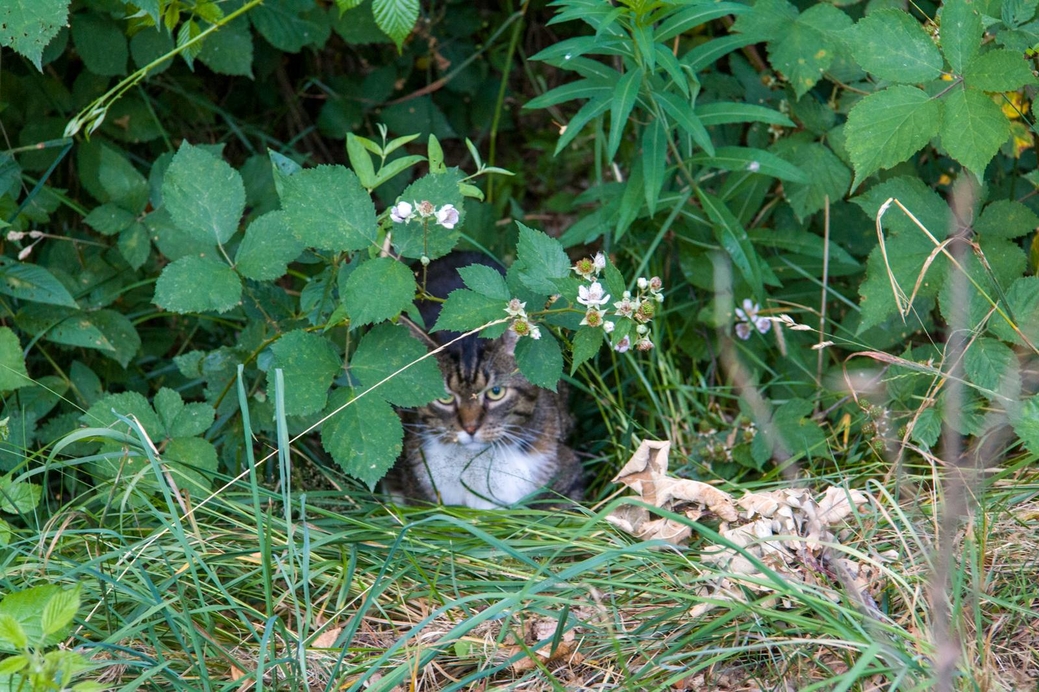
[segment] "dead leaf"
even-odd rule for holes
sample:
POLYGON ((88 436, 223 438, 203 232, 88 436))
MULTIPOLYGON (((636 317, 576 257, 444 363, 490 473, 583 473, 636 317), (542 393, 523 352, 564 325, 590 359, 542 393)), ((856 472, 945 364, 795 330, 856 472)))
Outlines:
MULTIPOLYGON (((737 589, 728 581, 741 575, 762 577, 759 564, 794 581, 828 587, 837 573, 847 577, 847 586, 866 592, 876 587, 877 572, 844 557, 835 558, 823 548, 839 541, 831 529, 845 523, 855 510, 870 501, 863 492, 834 486, 827 487, 820 497, 805 487, 787 487, 769 491, 746 493, 737 498, 706 483, 668 476, 670 441, 643 441, 613 481, 629 487, 647 504, 698 520, 706 509, 721 519, 720 534, 732 544, 704 548, 701 561, 726 572, 704 595, 713 600, 742 599, 743 587, 760 592, 772 590, 764 580, 741 581, 737 589)), ((688 524, 668 518, 656 517, 649 508, 626 505, 613 512, 606 520, 621 530, 643 540, 662 540, 675 545, 687 544, 692 532, 688 524)), ((701 615, 716 605, 706 602, 693 609, 691 614, 701 615)))
POLYGON ((335 627, 324 630, 313 640, 311 646, 315 648, 332 648, 342 630, 342 627, 335 627))

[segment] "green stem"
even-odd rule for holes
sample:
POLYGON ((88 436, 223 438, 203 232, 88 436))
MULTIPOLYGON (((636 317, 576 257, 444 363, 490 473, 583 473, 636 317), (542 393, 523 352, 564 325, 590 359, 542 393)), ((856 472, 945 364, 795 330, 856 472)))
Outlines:
POLYGON ((149 72, 168 60, 202 41, 212 33, 261 4, 264 0, 251 0, 240 8, 226 16, 222 21, 211 26, 189 41, 140 68, 122 80, 111 89, 80 111, 66 126, 64 137, 71 137, 78 133, 89 121, 99 123, 113 103, 147 76, 149 72))
MULTIPOLYGON (((496 158, 496 148, 498 129, 501 119, 509 74, 509 70, 518 46, 518 42, 523 25, 523 21, 516 21, 511 35, 504 65, 506 72, 502 75, 489 137, 488 166, 494 166, 496 158)), ((494 177, 487 177, 487 203, 494 203, 494 177)), ((523 19, 529 5, 529 0, 525 0, 519 11, 510 17, 510 21, 514 18, 523 19)))

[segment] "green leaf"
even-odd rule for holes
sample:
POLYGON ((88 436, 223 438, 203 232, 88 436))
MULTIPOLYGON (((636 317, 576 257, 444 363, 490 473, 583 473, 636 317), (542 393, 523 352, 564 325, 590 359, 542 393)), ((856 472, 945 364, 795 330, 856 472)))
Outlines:
POLYGON ((523 108, 530 109, 536 109, 546 108, 576 99, 593 99, 604 98, 610 101, 613 95, 613 89, 611 84, 603 80, 597 79, 583 79, 557 87, 527 102, 523 108))
POLYGON ((942 421, 941 416, 936 408, 932 406, 921 411, 914 421, 912 431, 912 439, 924 449, 931 449, 940 437, 942 426, 942 421))
POLYGON ((370 190, 376 186, 375 173, 371 155, 357 136, 352 133, 346 133, 346 144, 349 161, 354 172, 358 177, 360 184, 365 188, 370 190))
POLYGON ((82 585, 78 584, 70 589, 62 589, 54 593, 46 602, 43 607, 41 617, 41 627, 44 636, 49 636, 65 631, 71 624, 80 606, 80 594, 82 585))
POLYGON ((651 216, 655 214, 659 195, 663 189, 667 166, 667 134, 666 129, 662 121, 654 118, 644 129, 642 139, 643 171, 643 186, 647 208, 651 216))
POLYGON ((1033 232, 1039 225, 1039 216, 1028 207, 1019 202, 1008 200, 998 200, 987 205, 974 225, 974 232, 985 238, 1016 238, 1033 232))
POLYGON ((517 249, 517 256, 514 268, 520 280, 527 288, 545 295, 551 295, 557 291, 556 282, 570 275, 571 268, 569 260, 560 242, 540 231, 532 229, 517 221, 516 224, 519 230, 519 239, 517 249))
POLYGON ((254 54, 253 40, 248 23, 243 17, 222 26, 214 33, 205 38, 198 56, 200 61, 215 72, 224 75, 253 77, 252 66, 254 54))
POLYGON ((964 75, 964 80, 967 86, 982 91, 999 93, 1017 90, 1023 86, 1035 85, 1037 80, 1031 69, 1031 65, 1020 53, 1002 49, 993 49, 973 59, 967 66, 964 75))
POLYGON ((1039 5, 1039 0, 1004 0, 1000 8, 1000 16, 1004 24, 1009 28, 1017 28, 1029 21, 1035 16, 1036 10, 1039 5))
POLYGON ((0 328, 0 391, 8 392, 32 384, 25 365, 24 357, 18 337, 9 327, 4 326, 0 328))
POLYGON ((964 356, 964 369, 970 381, 979 387, 990 392, 998 392, 1002 389, 1001 384, 1008 378, 1020 379, 1017 357, 1011 348, 1002 342, 989 337, 982 337, 975 340, 967 349, 964 356))
POLYGON ((468 288, 483 295, 494 299, 507 301, 511 299, 511 294, 506 284, 504 277, 496 268, 482 264, 473 264, 466 267, 459 268, 459 274, 468 288))
POLYGON ((603 115, 609 108, 611 101, 607 92, 597 98, 593 99, 584 104, 574 115, 567 124, 558 141, 554 152, 557 156, 564 148, 578 136, 588 122, 603 115))
POLYGON ((430 172, 438 174, 445 173, 447 170, 444 160, 444 155, 441 144, 434 134, 430 134, 427 141, 427 154, 430 172))
MULTIPOLYGON (((882 205, 890 198, 897 199, 933 235, 940 241, 948 235, 949 215, 949 205, 919 177, 898 176, 872 186, 862 195, 855 197, 852 201, 858 205, 871 220, 875 220, 882 205)), ((886 213, 882 221, 885 232, 903 233, 908 232, 914 235, 922 235, 915 223, 896 206, 892 205, 886 213)))
POLYGON ((669 117, 681 127, 705 153, 708 156, 714 156, 716 152, 709 134, 694 112, 692 104, 682 99, 677 95, 667 92, 656 94, 659 102, 663 107, 669 117))
POLYGON ((938 101, 916 87, 906 86, 895 86, 867 96, 851 109, 845 129, 846 145, 855 170, 854 188, 867 177, 881 168, 889 168, 906 160, 929 142, 938 132, 941 119, 941 108, 938 101))
POLYGON ((395 462, 402 448, 403 427, 397 414, 389 403, 377 396, 378 392, 357 399, 344 409, 336 412, 342 406, 351 400, 353 394, 347 389, 338 389, 330 396, 326 414, 335 414, 323 424, 321 432, 322 444, 346 473, 363 481, 371 488, 381 479, 395 462))
POLYGON ((0 293, 28 301, 76 308, 77 304, 62 283, 57 280, 48 270, 38 265, 26 264, 5 258, 0 258, 0 293))
POLYGON ((1020 332, 1016 331, 1000 316, 994 315, 990 324, 993 334, 1005 342, 1034 347, 1039 347, 1039 277, 1028 276, 1017 279, 1006 292, 1005 300, 1001 301, 1001 306, 1020 332))
POLYGON ((415 363, 419 359, 428 354, 426 347, 412 336, 407 328, 400 325, 382 324, 375 327, 363 337, 350 362, 350 371, 365 387, 369 389, 411 363, 415 364, 381 385, 372 395, 381 397, 397 406, 407 407, 422 406, 444 394, 444 380, 435 358, 431 358, 415 363))
POLYGON ((247 229, 243 240, 238 249, 235 259, 236 268, 245 277, 260 281, 270 281, 281 277, 288 271, 288 264, 299 257, 305 246, 294 236, 283 211, 277 210, 263 215, 252 221, 247 229))
POLYGON ((773 420, 776 432, 787 452, 794 455, 805 454, 811 456, 814 451, 825 445, 826 436, 821 426, 811 419, 813 407, 812 402, 797 398, 789 400, 777 408, 774 413, 773 420))
POLYGON ((757 254, 751 244, 744 228, 722 201, 697 188, 697 194, 704 209, 711 220, 717 240, 729 256, 733 263, 756 297, 764 296, 763 277, 757 254))
POLYGON ((785 0, 758 0, 749 11, 738 17, 733 26, 733 31, 748 34, 753 37, 758 37, 760 41, 768 41, 779 37, 788 30, 798 16, 798 9, 785 0))
POLYGON ((431 331, 440 331, 445 330, 461 332, 466 332, 488 323, 505 317, 505 300, 492 298, 467 289, 458 289, 451 292, 443 305, 436 322, 431 331))
POLYGON ((115 21, 98 13, 88 12, 75 15, 75 21, 71 22, 71 33, 77 50, 87 69, 95 75, 110 76, 125 76, 129 54, 128 42, 124 33, 115 21))
MULTIPOLYGON (((28 636, 16 618, 4 612, 0 612, 0 649, 5 649, 11 651, 23 650, 29 645, 28 636)), ((12 666, 15 671, 24 668, 28 661, 16 667, 12 666)), ((5 658, 5 663, 9 660, 5 658)))
POLYGON ((760 149, 730 146, 719 147, 713 156, 706 153, 693 155, 689 160, 693 162, 732 171, 742 171, 767 175, 782 180, 807 184, 810 179, 800 167, 788 162, 773 154, 760 149))
MULTIPOLYGON (((30 663, 29 657, 23 654, 16 656, 9 656, 4 659, 0 659, 0 681, 4 681, 8 677, 25 669, 30 663)), ((15 620, 8 615, 0 614, 0 641, 16 641, 20 643, 25 641, 25 633, 19 634, 19 630, 10 630, 10 623, 15 620)), ((7 545, 10 541, 10 525, 0 519, 0 545, 7 545)))
POLYGON ((5 153, 0 153, 0 196, 13 192, 12 197, 16 196, 16 192, 21 184, 21 169, 16 160, 11 154, 5 153))
POLYGON ((66 308, 39 305, 34 309, 23 309, 19 314, 19 325, 28 332, 54 342, 74 346, 99 350, 106 356, 115 360, 125 367, 141 345, 140 339, 131 322, 122 314, 112 310, 100 310, 93 312, 83 312, 66 308))
POLYGON ((627 126, 629 117, 634 106, 642 83, 642 72, 638 69, 633 69, 625 72, 614 88, 611 105, 611 122, 607 148, 607 157, 610 161, 615 157, 623 133, 627 126))
POLYGON ((135 419, 140 422, 151 439, 155 441, 164 439, 164 427, 161 420, 149 404, 144 396, 136 392, 125 392, 116 394, 108 394, 96 402, 79 419, 89 427, 108 427, 120 432, 133 434, 128 426, 117 418, 117 414, 135 419))
MULTIPOLYGON (((130 39, 130 53, 137 68, 142 68, 167 55, 174 49, 175 45, 172 36, 163 28, 157 27, 141 30, 130 39)), ((149 77, 162 73, 169 69, 173 63, 172 58, 167 58, 149 71, 149 77)))
POLYGON ((342 300, 353 325, 357 326, 386 320, 396 317, 411 304, 417 291, 417 286, 412 271, 399 261, 386 257, 381 257, 366 261, 352 272, 342 289, 342 300))
MULTIPOLYGON (((102 352, 125 368, 141 346, 141 340, 131 321, 123 314, 114 310, 105 309, 87 313, 85 319, 99 331, 106 347, 95 346, 95 348, 101 348, 102 352)), ((47 335, 47 339, 54 340, 52 334, 62 329, 76 318, 69 318, 47 335)), ((80 318, 81 324, 84 318, 80 318)))
POLYGON ((185 256, 164 267, 156 283, 154 301, 156 305, 176 313, 205 312, 209 311, 226 312, 241 303, 242 282, 232 268, 217 260, 201 257, 185 256))
POLYGON ((439 174, 432 173, 416 180, 401 193, 399 200, 416 205, 425 200, 440 208, 451 203, 459 213, 459 220, 453 229, 447 229, 437 223, 435 218, 422 219, 418 217, 407 223, 393 224, 393 244, 403 257, 418 258, 424 255, 432 259, 443 257, 456 247, 465 219, 464 199, 458 185, 464 176, 456 167, 439 174))
POLYGON ((191 492, 208 492, 212 486, 212 480, 219 467, 219 459, 215 448, 212 443, 199 437, 171 438, 163 453, 163 460, 172 472, 175 481, 182 489, 186 484, 191 492))
MULTIPOLYGON (((895 298, 889 272, 897 284, 903 301, 910 297, 924 266, 935 246, 921 231, 914 233, 902 233, 887 240, 885 245, 889 264, 885 265, 879 246, 870 253, 867 263, 867 276, 858 289, 861 297, 861 313, 860 332, 883 322, 890 317, 897 315, 899 308, 895 298)), ((946 260, 939 254, 928 269, 915 300, 933 297, 943 284, 946 268, 946 260)))
POLYGON ((394 41, 399 51, 401 50, 404 40, 409 36, 419 16, 419 0, 373 0, 372 9, 376 23, 381 30, 394 41))
MULTIPOLYGON (((421 162, 426 161, 426 157, 419 155, 405 155, 398 158, 388 161, 381 167, 376 175, 374 182, 376 187, 380 186, 407 169, 421 162)), ((430 168, 430 172, 435 173, 446 173, 448 169, 444 166, 443 170, 430 168)), ((434 137, 431 133, 429 137, 434 137)))
POLYGON ((328 392, 333 380, 342 367, 342 361, 329 339, 301 330, 295 330, 284 335, 271 346, 273 357, 267 369, 269 388, 274 389, 274 369, 282 368, 285 388, 284 394, 285 410, 288 415, 308 415, 321 410, 326 404, 328 392))
POLYGON ((140 222, 136 222, 120 233, 117 244, 120 253, 131 268, 138 269, 147 261, 151 251, 151 243, 147 228, 140 222))
POLYGON ((176 417, 184 408, 184 402, 179 393, 174 390, 167 387, 162 387, 156 394, 153 400, 153 406, 162 423, 167 434, 176 417))
POLYGON ((830 149, 819 143, 795 137, 788 137, 778 141, 772 151, 788 161, 797 163, 802 171, 807 173, 809 180, 808 184, 793 182, 788 182, 783 189, 792 208, 800 221, 824 208, 826 197, 833 203, 843 198, 847 192, 851 183, 851 172, 830 149))
POLYGON ((0 512, 15 514, 31 513, 37 507, 42 496, 42 489, 39 485, 22 480, 17 482, 12 481, 11 475, 0 476, 0 512))
POLYGON ((701 44, 690 50, 682 57, 681 62, 694 74, 713 65, 721 58, 729 53, 755 43, 759 43, 763 39, 756 35, 729 35, 713 39, 701 44))
POLYGON ((198 436, 206 432, 212 424, 216 414, 215 409, 208 404, 195 402, 186 405, 178 392, 163 386, 155 396, 153 402, 155 410, 161 420, 165 430, 165 435, 169 438, 198 436))
POLYGON ((335 252, 360 250, 373 245, 376 240, 377 228, 374 204, 354 173, 341 166, 320 166, 303 170, 288 177, 280 177, 281 190, 280 194, 286 222, 293 231, 297 240, 307 246, 335 252))
POLYGON ((572 345, 572 360, 570 374, 574 374, 580 365, 589 360, 597 354, 603 344, 603 330, 583 325, 574 335, 572 345))
POLYGON ((199 242, 226 243, 236 231, 245 207, 245 189, 240 175, 229 164, 202 148, 183 142, 166 171, 162 187, 163 200, 175 224, 199 242))
POLYGON ((124 156, 107 146, 101 146, 99 150, 98 181, 101 187, 108 197, 107 201, 113 202, 134 215, 140 214, 145 208, 148 202, 149 190, 147 180, 124 156))
POLYGON ((795 123, 787 116, 771 108, 758 105, 724 101, 715 103, 697 104, 696 110, 701 122, 705 126, 734 123, 755 122, 780 125, 786 127, 794 127, 795 123))
POLYGON ((954 73, 962 74, 967 65, 977 56, 984 31, 982 19, 976 10, 977 4, 971 0, 944 0, 938 20, 941 28, 940 39, 942 51, 954 73))
POLYGON ((83 220, 88 225, 102 235, 114 235, 124 230, 134 223, 136 219, 135 215, 114 203, 107 203, 93 209, 83 220))
POLYGON ((836 55, 836 43, 829 37, 851 26, 851 19, 839 9, 827 4, 819 4, 811 7, 799 16, 791 26, 768 44, 769 60, 773 67, 787 77, 799 99, 816 84, 824 71, 830 68, 836 55))
MULTIPOLYGON (((44 634, 41 621, 43 608, 63 588, 55 584, 40 584, 26 589, 9 593, 0 600, 0 616, 4 619, 3 632, 8 633, 15 629, 20 630, 28 646, 36 648, 51 647, 64 638, 63 633, 44 634)), ((12 643, 4 634, 0 634, 0 649, 11 650, 12 643)))
POLYGON ((193 402, 185 405, 168 428, 168 435, 173 438, 198 436, 204 434, 213 424, 216 414, 215 409, 208 404, 200 402, 193 402))
POLYGON ((957 88, 944 97, 944 115, 940 129, 942 145, 950 155, 979 178, 983 175, 986 167, 1010 135, 1010 125, 1000 107, 981 91, 967 88, 957 88))
POLYGON ((249 14, 249 18, 258 32, 275 48, 290 53, 298 53, 305 45, 323 45, 330 34, 331 28, 327 14, 315 9, 313 0, 267 0, 264 4, 252 10, 249 14))
POLYGON ((696 27, 718 18, 731 15, 739 15, 753 11, 751 7, 738 3, 732 2, 718 1, 707 4, 695 4, 668 14, 655 30, 653 40, 656 44, 661 44, 696 27))
POLYGON ((553 335, 546 329, 541 329, 541 338, 537 339, 522 337, 517 341, 515 349, 515 358, 521 372, 532 384, 549 390, 556 391, 563 369, 563 359, 559 344, 553 335))
POLYGON ((854 57, 863 68, 881 80, 908 83, 922 83, 936 79, 940 76, 943 62, 940 52, 919 22, 905 11, 893 9, 880 9, 870 13, 845 32, 844 36, 854 57))
POLYGON ((1021 440, 1027 450, 1034 455, 1039 455, 1039 395, 1034 395, 1024 401, 1017 412, 1011 419, 1014 432, 1021 440))
POLYGON ((41 58, 44 50, 62 27, 66 26, 70 0, 7 0, 0 4, 0 46, 10 47, 30 60, 42 72, 41 58))

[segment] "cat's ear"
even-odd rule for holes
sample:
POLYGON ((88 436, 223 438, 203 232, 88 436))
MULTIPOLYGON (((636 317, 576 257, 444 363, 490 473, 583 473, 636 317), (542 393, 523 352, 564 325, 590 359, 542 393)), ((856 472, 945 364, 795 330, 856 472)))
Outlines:
POLYGON ((506 353, 511 356, 514 356, 515 348, 519 337, 517 333, 511 329, 507 329, 504 333, 501 338, 505 348, 506 353))

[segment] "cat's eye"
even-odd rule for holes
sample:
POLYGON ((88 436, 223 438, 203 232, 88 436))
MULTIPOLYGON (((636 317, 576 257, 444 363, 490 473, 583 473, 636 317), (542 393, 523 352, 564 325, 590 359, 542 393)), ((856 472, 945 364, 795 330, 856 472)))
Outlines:
POLYGON ((505 397, 507 390, 505 387, 497 386, 493 386, 485 391, 486 398, 491 401, 499 401, 505 397))
POLYGON ((435 400, 438 402, 437 403, 447 406, 453 404, 455 400, 454 395, 448 394, 435 400))

